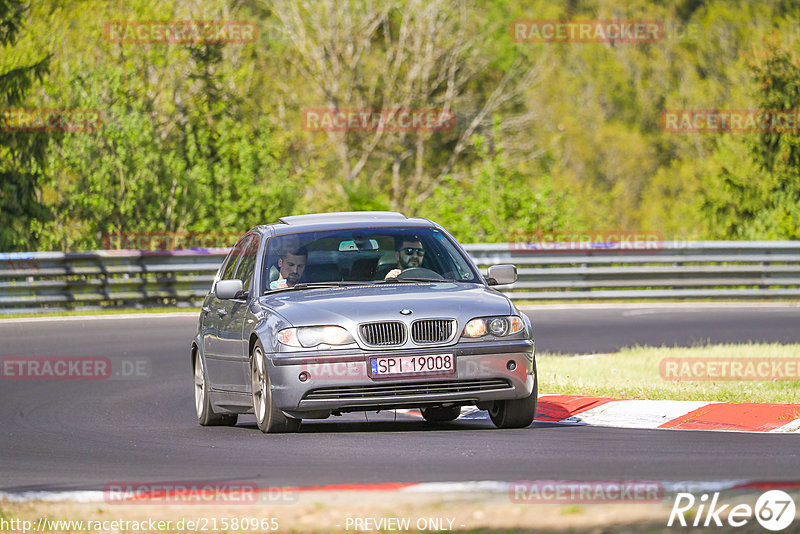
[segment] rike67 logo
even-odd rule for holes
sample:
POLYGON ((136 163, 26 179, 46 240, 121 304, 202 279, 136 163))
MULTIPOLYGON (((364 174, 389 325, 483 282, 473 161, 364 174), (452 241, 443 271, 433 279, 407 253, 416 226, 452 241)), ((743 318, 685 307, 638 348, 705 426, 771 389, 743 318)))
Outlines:
POLYGON ((794 521, 796 508, 792 496, 781 490, 769 490, 759 496, 753 508, 747 504, 738 504, 731 507, 731 504, 719 504, 719 492, 715 492, 710 499, 708 494, 703 494, 697 500, 693 494, 681 492, 677 495, 666 526, 719 527, 740 527, 746 525, 754 518, 764 529, 772 531, 780 531, 785 529, 794 521))

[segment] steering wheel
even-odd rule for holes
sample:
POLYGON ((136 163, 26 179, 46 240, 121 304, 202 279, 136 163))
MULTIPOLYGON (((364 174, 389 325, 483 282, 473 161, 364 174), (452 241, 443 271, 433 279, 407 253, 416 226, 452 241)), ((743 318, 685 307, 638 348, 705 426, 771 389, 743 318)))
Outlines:
POLYGON ((436 272, 430 269, 418 267, 414 267, 403 270, 396 278, 398 279, 415 278, 420 278, 443 279, 443 276, 436 272))

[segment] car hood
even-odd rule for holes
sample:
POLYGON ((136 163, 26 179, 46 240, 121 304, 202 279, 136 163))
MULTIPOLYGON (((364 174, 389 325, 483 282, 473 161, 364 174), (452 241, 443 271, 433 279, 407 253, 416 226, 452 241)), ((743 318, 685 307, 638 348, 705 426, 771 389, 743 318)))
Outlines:
POLYGON ((345 326, 368 321, 395 320, 412 321, 416 319, 432 317, 441 318, 455 318, 462 324, 476 316, 507 315, 513 311, 509 300, 499 292, 478 284, 437 282, 433 283, 407 283, 308 289, 282 292, 262 297, 260 303, 278 313, 295 326, 333 324, 345 326), (400 310, 410 310, 412 314, 402 315, 400 310))

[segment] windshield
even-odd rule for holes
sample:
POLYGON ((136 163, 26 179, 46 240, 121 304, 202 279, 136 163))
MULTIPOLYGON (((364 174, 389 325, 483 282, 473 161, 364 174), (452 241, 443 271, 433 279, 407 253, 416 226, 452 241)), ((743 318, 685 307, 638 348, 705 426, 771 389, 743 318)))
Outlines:
POLYGON ((281 235, 271 238, 267 246, 264 279, 264 291, 284 289, 307 284, 334 283, 347 284, 378 283, 385 280, 444 280, 460 282, 482 283, 482 278, 443 232, 434 228, 407 228, 362 228, 320 231, 281 235))

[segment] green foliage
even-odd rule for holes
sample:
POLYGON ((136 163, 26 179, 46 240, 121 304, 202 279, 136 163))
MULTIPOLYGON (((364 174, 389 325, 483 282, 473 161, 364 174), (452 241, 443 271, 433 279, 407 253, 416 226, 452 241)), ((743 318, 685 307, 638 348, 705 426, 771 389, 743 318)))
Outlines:
POLYGON ((414 209, 418 214, 434 218, 460 240, 479 242, 499 242, 526 241, 541 233, 548 233, 558 229, 574 229, 574 219, 570 216, 574 211, 574 206, 565 194, 556 192, 549 176, 542 174, 534 179, 510 166, 501 147, 490 148, 483 138, 477 137, 475 143, 481 161, 470 175, 461 180, 449 175, 434 190, 432 195, 414 209))
POLYGON ((365 184, 358 183, 352 184, 344 183, 343 186, 345 197, 342 202, 347 206, 347 210, 361 211, 386 210, 391 210, 391 203, 387 196, 376 191, 365 184))
MULTIPOLYGON (((731 239, 800 239, 800 133, 790 131, 766 131, 739 139, 723 138, 718 143, 715 151, 716 171, 709 176, 708 185, 704 192, 704 210, 708 214, 710 232, 716 236, 731 239)), ((768 111, 795 111, 800 109, 800 63, 792 47, 782 44, 777 36, 767 40, 762 48, 752 55, 749 62, 753 77, 758 84, 757 109, 768 111)))
POLYGON ((547 0, 469 0, 448 6, 443 0, 243 2, 223 0, 190 3, 174 0, 110 3, 103 0, 45 0, 25 6, 20 1, 0 0, 0 108, 96 108, 103 114, 103 129, 94 133, 0 133, 0 250, 98 248, 104 233, 164 231, 240 231, 290 213, 341 210, 398 209, 441 222, 465 242, 509 240, 513 235, 558 230, 660 230, 665 238, 800 238, 800 136, 792 131, 773 134, 689 134, 664 131, 658 122, 665 109, 800 109, 800 75, 794 42, 800 10, 794 3, 717 0, 679 2, 588 0, 554 3, 547 0), (455 129, 439 132, 317 132, 302 129, 303 109, 326 108, 450 108, 458 118, 455 129), (108 21, 199 20, 253 20, 261 33, 257 43, 212 45, 110 43, 102 32, 108 21), (518 20, 638 19, 663 21, 665 36, 649 43, 535 43, 514 41, 508 26, 518 20), (752 44, 776 32, 753 52, 752 44))
POLYGON ((75 107, 103 109, 106 120, 99 134, 69 133, 60 147, 52 147, 50 165, 58 175, 68 177, 63 184, 56 184, 59 198, 58 212, 66 215, 49 228, 52 239, 68 248, 100 248, 104 234, 123 232, 202 231, 241 232, 295 210, 299 181, 290 179, 287 167, 281 160, 283 149, 266 117, 253 125, 230 113, 236 108, 216 106, 224 98, 216 81, 202 76, 213 56, 195 55, 198 77, 205 86, 196 95, 183 94, 189 105, 170 116, 178 122, 162 121, 158 104, 142 96, 135 81, 126 78, 121 68, 110 66, 73 81, 84 90, 85 98, 75 102, 75 107))
MULTIPOLYGON (((48 207, 43 204, 40 192, 40 184, 43 178, 42 164, 48 142, 47 136, 39 132, 14 131, 10 128, 0 128, 0 251, 32 249, 38 245, 37 225, 50 218, 48 207)), ((49 54, 28 64, 21 64, 19 54, 15 44, 22 29, 26 9, 23 2, 14 0, 0 0, 0 111, 21 106, 36 80, 41 82, 48 70, 50 58, 49 54)))

